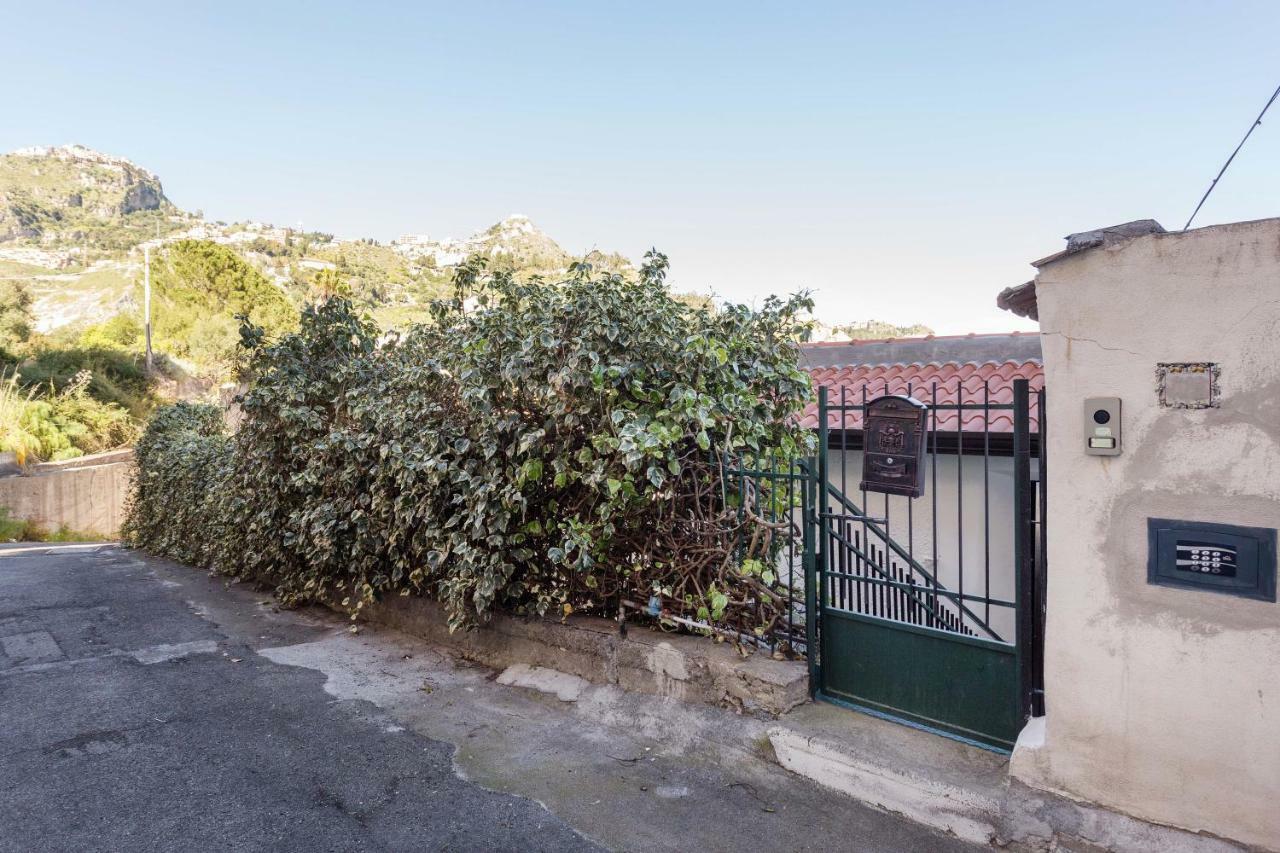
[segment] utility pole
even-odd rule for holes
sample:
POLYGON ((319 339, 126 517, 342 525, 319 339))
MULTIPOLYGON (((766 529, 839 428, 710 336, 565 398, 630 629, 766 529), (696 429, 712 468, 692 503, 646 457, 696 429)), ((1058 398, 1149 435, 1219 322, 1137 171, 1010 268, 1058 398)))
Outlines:
POLYGON ((152 341, 151 312, 150 249, 144 245, 144 313, 145 335, 145 369, 148 376, 152 373, 153 364, 152 341))

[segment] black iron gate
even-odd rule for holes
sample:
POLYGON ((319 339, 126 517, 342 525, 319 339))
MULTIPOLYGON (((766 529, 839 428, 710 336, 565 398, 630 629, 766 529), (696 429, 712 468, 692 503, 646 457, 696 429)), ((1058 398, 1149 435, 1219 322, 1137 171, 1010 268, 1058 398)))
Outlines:
POLYGON ((858 400, 829 401, 826 387, 819 395, 819 455, 805 495, 806 583, 806 635, 814 696, 999 749, 1010 749, 1027 716, 1043 714, 1042 667, 1045 484, 1043 390, 1032 391, 1026 379, 1014 380, 1012 401, 994 403, 989 385, 971 393, 958 386, 953 401, 939 402, 939 386, 906 390, 929 406, 926 497, 918 499, 850 491, 861 462, 860 431, 830 427, 845 423, 847 415, 865 415, 870 392, 864 388, 858 400), (993 419, 1010 428, 993 430, 993 419))

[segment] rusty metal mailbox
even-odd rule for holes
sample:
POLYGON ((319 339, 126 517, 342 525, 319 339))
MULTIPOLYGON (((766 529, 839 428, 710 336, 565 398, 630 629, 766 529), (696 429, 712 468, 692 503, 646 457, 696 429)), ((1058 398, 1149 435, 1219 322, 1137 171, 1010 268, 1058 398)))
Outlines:
POLYGON ((867 404, 864 428, 863 476, 860 487, 864 490, 916 498, 923 495, 925 479, 924 456, 926 445, 926 422, 928 406, 910 397, 901 395, 887 395, 874 399, 867 404))

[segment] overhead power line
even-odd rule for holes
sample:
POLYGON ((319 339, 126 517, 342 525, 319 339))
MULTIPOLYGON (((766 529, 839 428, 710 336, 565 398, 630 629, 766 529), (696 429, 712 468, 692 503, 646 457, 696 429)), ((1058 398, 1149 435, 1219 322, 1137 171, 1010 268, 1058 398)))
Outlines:
POLYGON ((1187 230, 1203 205, 1223 175, 1252 133, 1262 122, 1263 117, 1280 94, 1280 86, 1278 86, 1257 117, 1227 160, 1202 197, 1182 230, 1187 230))

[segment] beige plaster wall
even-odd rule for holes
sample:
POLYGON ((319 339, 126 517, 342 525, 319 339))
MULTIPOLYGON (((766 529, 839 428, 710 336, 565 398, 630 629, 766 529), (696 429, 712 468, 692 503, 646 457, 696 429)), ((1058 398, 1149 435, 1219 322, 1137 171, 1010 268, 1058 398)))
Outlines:
POLYGON ((11 517, 35 522, 52 533, 64 525, 75 532, 97 534, 108 539, 115 538, 123 521, 125 501, 133 471, 133 451, 116 451, 74 460, 37 466, 29 475, 0 477, 0 505, 8 509, 11 517))
POLYGON ((1145 237, 1064 257, 1041 268, 1037 286, 1048 393, 1049 447, 1048 606, 1046 640, 1047 718, 1030 726, 1014 755, 1012 773, 1030 784, 1096 802, 1145 819, 1280 849, 1280 604, 1146 584, 1147 520, 1149 516, 1280 528, 1280 219, 1145 237), (1161 361, 1211 361, 1221 364, 1221 408, 1195 411, 1158 407, 1154 371, 1161 361), (1124 452, 1115 458, 1085 456, 1083 449, 1083 397, 1110 395, 1123 398, 1124 452))

